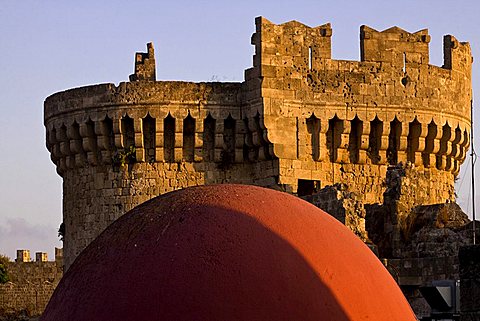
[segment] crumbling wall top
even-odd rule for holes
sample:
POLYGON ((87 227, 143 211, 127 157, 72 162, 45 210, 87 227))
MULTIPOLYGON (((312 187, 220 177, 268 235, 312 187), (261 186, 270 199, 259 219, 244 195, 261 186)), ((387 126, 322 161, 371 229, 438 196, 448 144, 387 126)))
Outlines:
POLYGON ((156 81, 156 67, 155 60, 153 42, 147 43, 147 53, 137 52, 135 56, 135 61, 134 74, 129 76, 130 81, 156 81))
POLYGON ((444 35, 444 63, 443 68, 455 70, 463 72, 469 77, 471 76, 471 65, 473 62, 473 58, 471 52, 470 44, 467 42, 459 42, 454 36, 450 35, 444 35))

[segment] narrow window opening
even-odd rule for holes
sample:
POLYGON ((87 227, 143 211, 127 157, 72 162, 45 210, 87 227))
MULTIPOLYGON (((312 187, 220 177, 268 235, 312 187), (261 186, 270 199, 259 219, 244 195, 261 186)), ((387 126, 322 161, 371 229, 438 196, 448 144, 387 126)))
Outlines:
POLYGON ((135 145, 135 139, 134 124, 134 120, 127 115, 126 116, 122 118, 122 124, 121 122, 123 135, 124 145, 125 148, 128 149, 135 145))
POLYGON ((341 144, 341 136, 344 130, 343 121, 336 116, 329 120, 329 127, 327 131, 327 147, 329 151, 329 157, 331 162, 336 162, 338 158, 338 149, 341 144))
POLYGON ((104 120, 99 123, 96 123, 95 126, 101 127, 96 131, 100 133, 99 142, 98 142, 100 146, 99 157, 103 162, 108 163, 112 160, 112 153, 114 152, 114 148, 115 144, 114 143, 113 122, 107 115, 104 120))
POLYGON ((80 133, 80 126, 75 120, 74 123, 72 125, 71 135, 72 135, 71 139, 75 141, 80 141, 81 143, 81 138, 82 140, 80 133))
POLYGON ((312 47, 309 47, 308 58, 308 67, 310 71, 312 68, 312 47))
POLYGON ((145 154, 145 159, 150 163, 155 162, 156 132, 156 128, 155 119, 148 114, 145 118, 142 119, 143 125, 143 134, 145 154))
POLYGON ((202 153, 203 151, 203 157, 205 161, 214 161, 215 141, 215 134, 216 120, 209 114, 205 120, 204 121, 203 144, 202 153))
POLYGON ((348 148, 349 152, 350 160, 351 163, 358 163, 359 161, 359 152, 361 144, 361 137, 363 130, 363 122, 357 117, 355 117, 351 122, 351 129, 349 137, 349 144, 348 148))
POLYGON ((407 86, 407 83, 408 85, 410 79, 409 78, 406 72, 406 54, 404 51, 403 56, 403 65, 402 69, 404 76, 403 78, 402 76, 401 82, 403 86, 407 86))
POLYGON ((433 150, 434 144, 434 140, 437 135, 437 128, 436 124, 432 120, 430 124, 428 126, 428 130, 427 135, 425 138, 425 146, 424 151, 422 154, 423 163, 425 167, 430 167, 430 156, 433 150))
POLYGON ((400 138, 402 129, 401 124, 397 119, 396 117, 394 120, 390 122, 389 144, 387 150, 387 159, 389 164, 392 165, 396 165, 398 161, 398 152, 400 145, 400 138))
POLYGON ((80 132, 80 128, 79 124, 75 121, 74 122, 72 125, 72 136, 71 138, 76 140, 80 140, 81 138, 80 132))
POLYGON ((227 119, 224 120, 224 131, 223 135, 224 143, 224 149, 221 156, 221 161, 224 167, 228 167, 228 165, 234 162, 235 158, 235 143, 236 121, 229 115, 227 119))
POLYGON ((295 137, 296 143, 296 158, 298 159, 300 155, 300 141, 299 124, 299 120, 297 116, 296 119, 296 133, 295 131, 296 139, 295 137))
MULTIPOLYGON (((97 140, 94 128, 94 122, 90 119, 86 122, 87 134, 88 140, 91 154, 90 155, 94 155, 93 156, 95 162, 98 158, 98 149, 97 140)), ((90 156, 89 156, 89 160, 90 160, 90 156)))
POLYGON ((175 141, 175 120, 169 113, 168 115, 164 120, 164 158, 166 162, 174 162, 175 155, 174 151, 175 141))
POLYGON ((103 124, 105 131, 107 141, 106 142, 106 148, 111 151, 113 151, 115 144, 114 134, 113 129, 113 120, 111 119, 108 116, 104 119, 103 124))
POLYGON ((416 153, 418 151, 419 145, 419 139, 421 132, 421 126, 417 119, 415 117, 415 120, 409 124, 409 133, 407 137, 407 160, 411 162, 411 163, 415 163, 416 153))
POLYGON ((90 118, 86 123, 87 132, 87 136, 92 147, 93 147, 91 151, 96 150, 97 144, 97 142, 94 127, 94 123, 90 118))
POLYGON ((298 182, 297 195, 300 197, 305 196, 312 195, 318 192, 321 188, 321 182, 318 180, 313 180, 299 179, 298 182))
POLYGON ((311 151, 312 159, 316 161, 319 160, 320 154, 320 144, 319 140, 320 128, 320 121, 313 113, 311 117, 310 117, 306 120, 307 130, 308 132, 311 136, 311 151))
POLYGON ((195 120, 190 114, 183 120, 183 157, 185 161, 190 162, 194 162, 195 140, 195 120))
POLYGON ((378 164, 380 161, 380 156, 379 152, 381 145, 381 140, 383 132, 383 124, 376 116, 375 119, 370 122, 370 126, 369 143, 368 154, 373 164, 378 164))

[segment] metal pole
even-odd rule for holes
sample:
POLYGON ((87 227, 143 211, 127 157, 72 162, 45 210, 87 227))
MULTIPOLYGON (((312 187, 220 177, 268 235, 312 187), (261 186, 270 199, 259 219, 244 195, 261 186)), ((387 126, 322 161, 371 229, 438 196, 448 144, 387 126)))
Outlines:
POLYGON ((471 159, 472 181, 472 216, 473 220, 472 224, 473 232, 473 245, 477 244, 476 243, 476 228, 475 201, 475 174, 474 167, 475 161, 474 140, 474 129, 473 124, 474 126, 473 111, 473 99, 472 97, 471 104, 471 155, 470 153, 471 159))

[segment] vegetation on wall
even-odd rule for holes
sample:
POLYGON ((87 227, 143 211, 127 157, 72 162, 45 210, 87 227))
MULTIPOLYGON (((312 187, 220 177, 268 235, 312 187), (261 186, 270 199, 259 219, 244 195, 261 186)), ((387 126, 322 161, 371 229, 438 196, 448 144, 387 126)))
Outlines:
POLYGON ((0 254, 0 284, 3 284, 9 281, 9 278, 6 266, 9 261, 10 263, 10 258, 2 254, 0 254))
POLYGON ((127 164, 134 163, 136 160, 136 151, 135 146, 131 145, 123 150, 119 150, 115 151, 115 153, 112 158, 112 162, 114 166, 118 166, 123 167, 127 164))

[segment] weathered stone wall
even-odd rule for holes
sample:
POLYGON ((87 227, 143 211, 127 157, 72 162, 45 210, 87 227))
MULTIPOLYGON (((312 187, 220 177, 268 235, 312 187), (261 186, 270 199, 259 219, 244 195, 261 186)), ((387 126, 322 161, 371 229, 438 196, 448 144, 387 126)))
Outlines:
POLYGON ((443 67, 428 65, 428 32, 424 30, 412 34, 396 27, 380 32, 365 26, 361 28, 361 61, 331 60, 331 28, 329 24, 313 28, 294 21, 278 26, 261 17, 256 19, 256 31, 251 38, 255 51, 252 68, 246 69, 244 83, 197 83, 156 81, 153 45, 149 44, 147 53, 136 53, 135 72, 127 83, 97 85, 67 90, 48 97, 45 102, 45 124, 47 132, 47 145, 58 172, 64 179, 65 260, 67 268, 79 252, 112 221, 134 206, 162 193, 193 185, 233 182, 260 185, 305 195, 320 187, 340 183, 346 184, 362 204, 382 203, 388 166, 401 163, 410 166, 416 184, 404 185, 413 190, 422 189, 422 193, 412 193, 401 203, 409 205, 443 203, 454 198, 453 184, 469 144, 471 81, 471 57, 469 45, 449 36, 444 39, 445 62, 443 67))
POLYGON ((17 316, 22 316, 27 317, 38 316, 42 313, 61 278, 63 274, 63 265, 61 261, 51 262, 11 262, 7 264, 7 270, 10 280, 5 284, 0 284, 0 318, 5 318, 17 316))
POLYGON ((480 321, 480 244, 462 247, 459 252, 460 268, 460 280, 461 284, 460 295, 460 304, 462 313, 460 321, 480 321))

